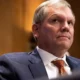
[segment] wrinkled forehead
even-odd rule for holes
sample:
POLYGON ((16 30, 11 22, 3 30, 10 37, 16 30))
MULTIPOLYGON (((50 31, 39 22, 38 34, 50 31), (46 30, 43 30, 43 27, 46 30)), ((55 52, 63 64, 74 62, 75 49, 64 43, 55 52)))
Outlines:
POLYGON ((50 6, 47 6, 45 10, 46 10, 47 17, 55 14, 57 15, 69 17, 69 18, 73 19, 74 23, 75 22, 75 18, 74 14, 71 9, 72 8, 70 8, 66 6, 57 6, 57 7, 53 5, 48 5, 50 6))

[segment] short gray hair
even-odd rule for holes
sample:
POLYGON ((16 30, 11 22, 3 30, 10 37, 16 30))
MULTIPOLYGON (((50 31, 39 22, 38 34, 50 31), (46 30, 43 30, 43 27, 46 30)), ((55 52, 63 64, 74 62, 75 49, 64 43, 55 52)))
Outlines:
POLYGON ((47 15, 46 8, 46 7, 50 6, 54 5, 52 6, 59 7, 64 6, 65 7, 69 7, 71 10, 71 5, 65 0, 48 0, 39 5, 35 11, 33 19, 33 24, 39 23, 43 22, 43 21, 47 15))

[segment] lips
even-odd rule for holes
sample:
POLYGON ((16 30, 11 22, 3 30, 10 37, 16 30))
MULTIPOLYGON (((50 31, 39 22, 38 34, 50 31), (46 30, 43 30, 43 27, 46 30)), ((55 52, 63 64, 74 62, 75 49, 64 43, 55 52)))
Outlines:
POLYGON ((56 38, 65 38, 70 39, 70 36, 66 35, 61 35, 56 38))

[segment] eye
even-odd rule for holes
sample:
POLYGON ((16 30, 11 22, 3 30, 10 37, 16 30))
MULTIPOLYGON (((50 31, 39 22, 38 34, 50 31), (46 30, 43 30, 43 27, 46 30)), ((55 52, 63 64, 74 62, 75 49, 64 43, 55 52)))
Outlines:
POLYGON ((70 25, 74 26, 74 25, 73 21, 68 21, 68 25, 70 25))
POLYGON ((52 19, 52 22, 57 23, 55 22, 59 22, 59 20, 57 19, 52 19))

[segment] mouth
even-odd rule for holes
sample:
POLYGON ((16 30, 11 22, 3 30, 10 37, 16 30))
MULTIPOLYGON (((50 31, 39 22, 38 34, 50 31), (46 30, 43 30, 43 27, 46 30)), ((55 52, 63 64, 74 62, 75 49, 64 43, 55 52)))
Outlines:
POLYGON ((66 39, 70 40, 70 36, 66 36, 63 35, 59 36, 56 38, 62 39, 66 39))

